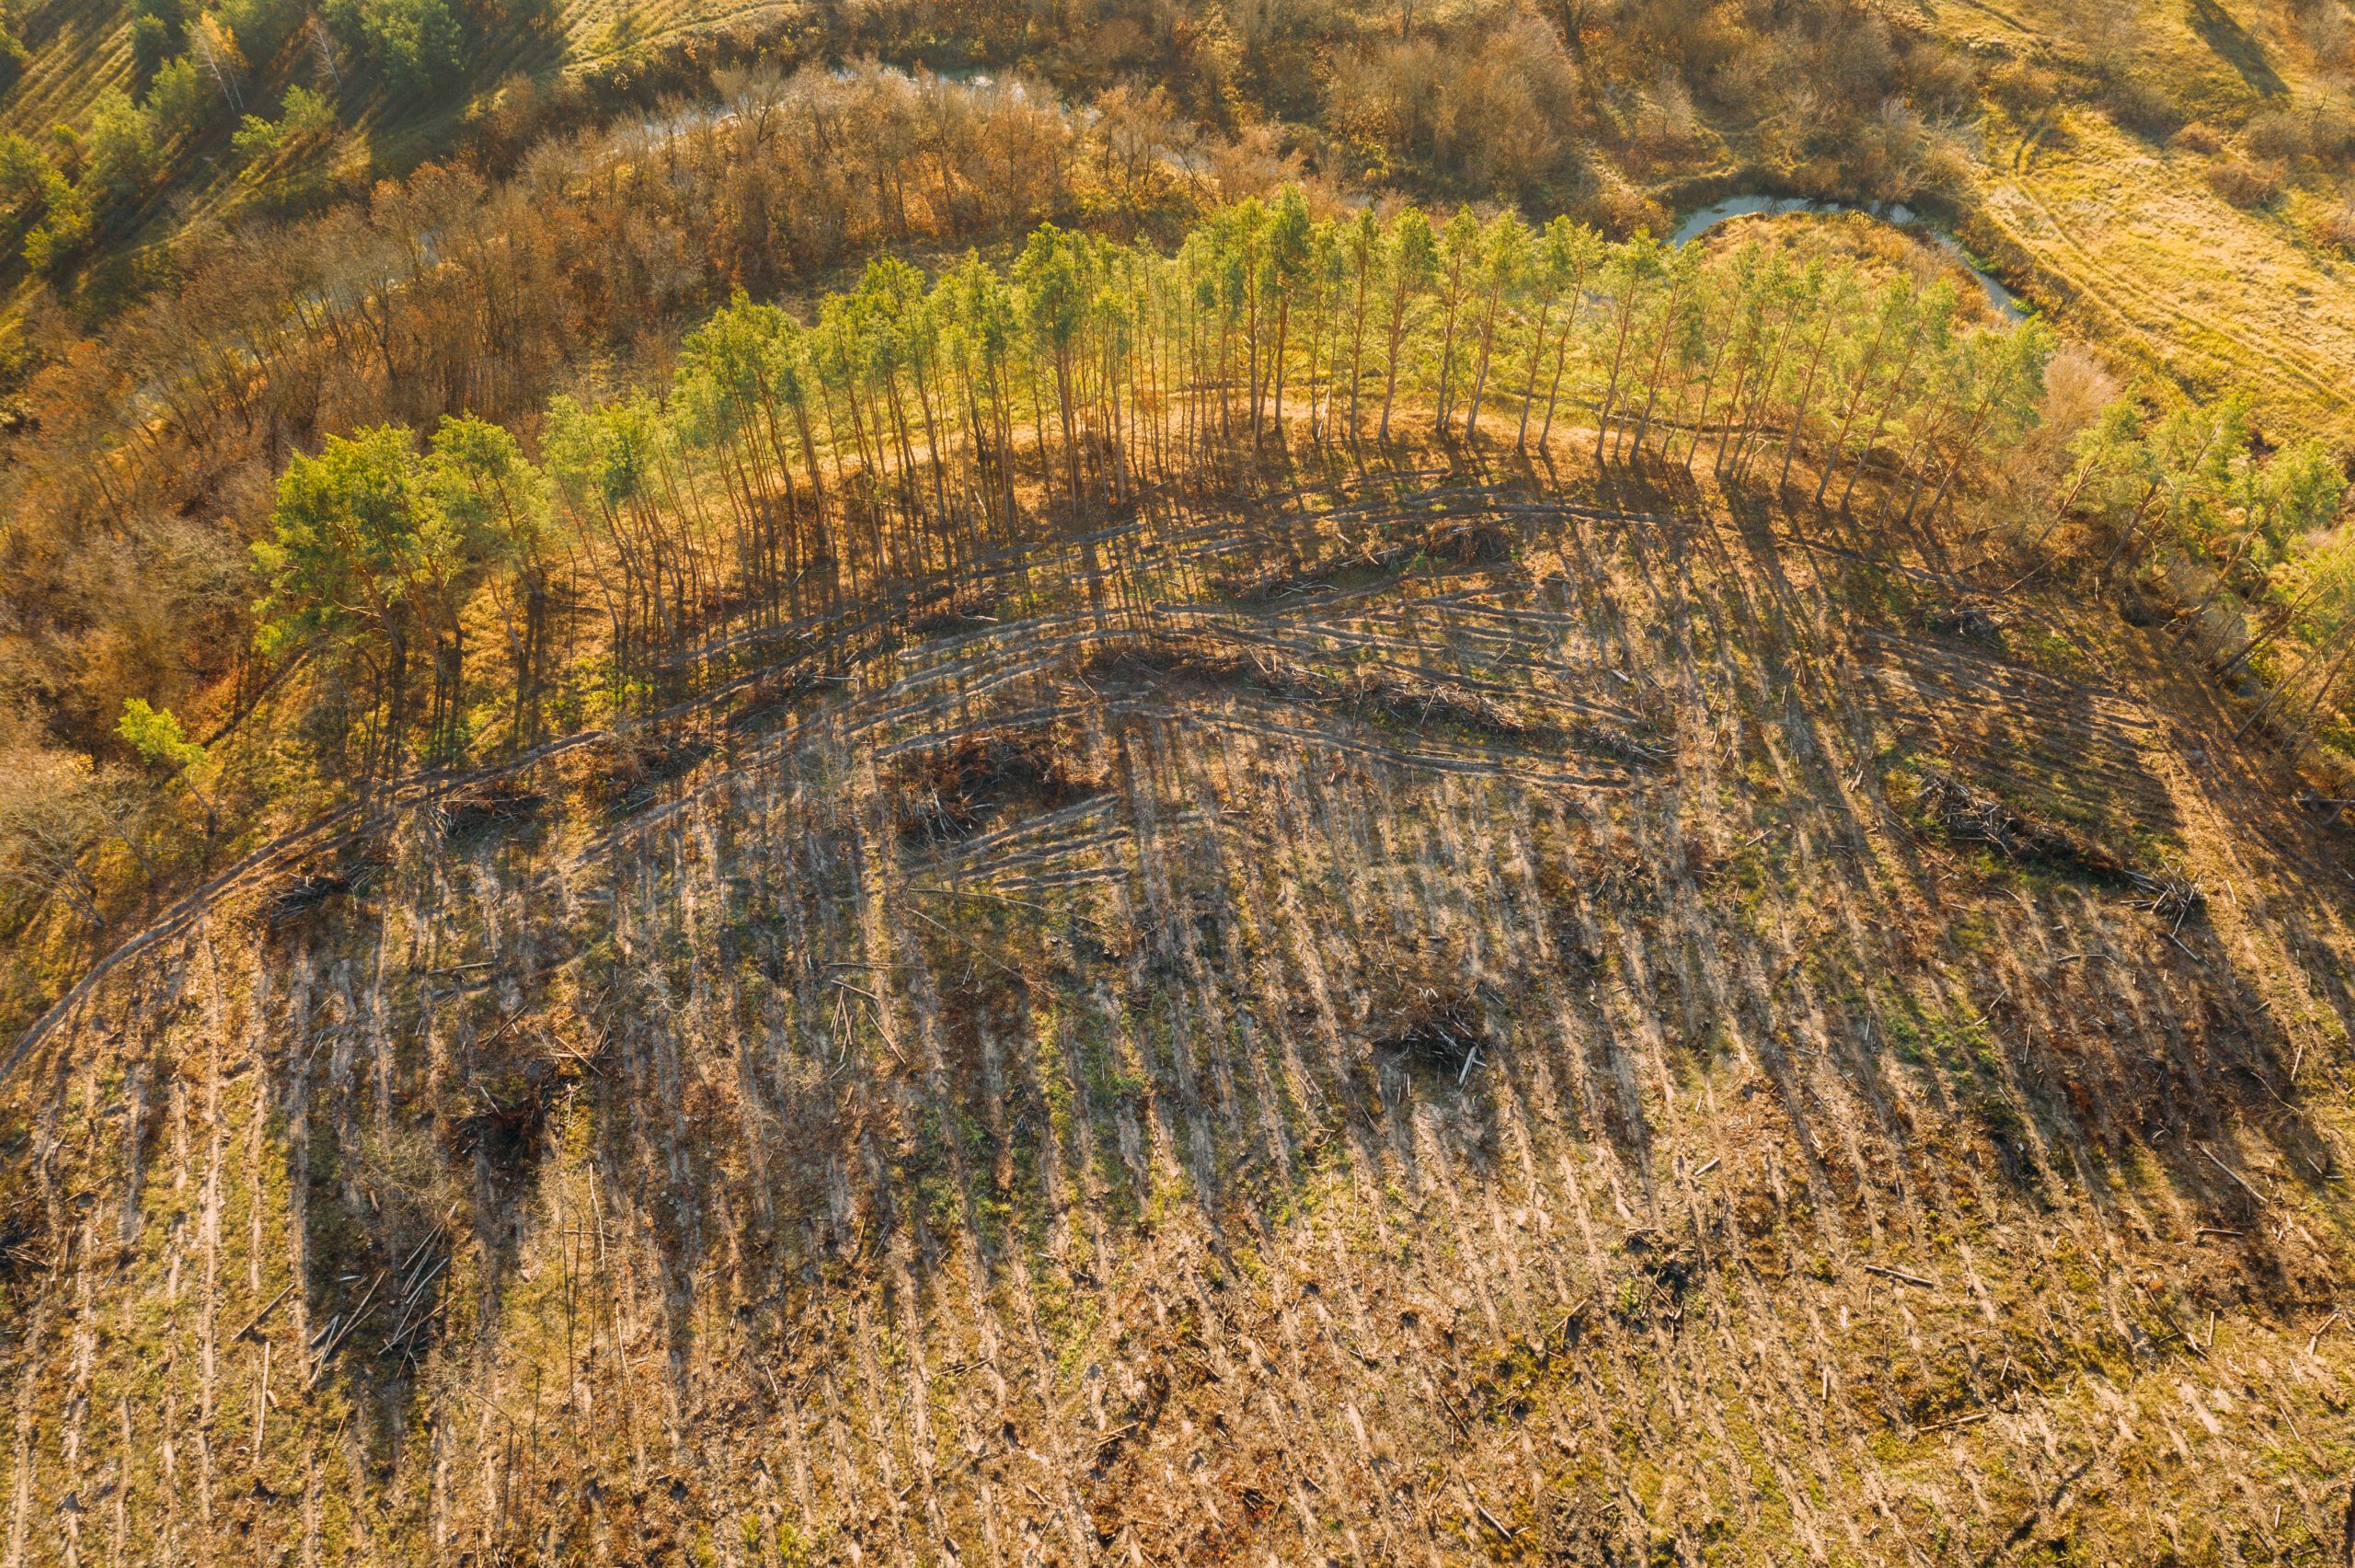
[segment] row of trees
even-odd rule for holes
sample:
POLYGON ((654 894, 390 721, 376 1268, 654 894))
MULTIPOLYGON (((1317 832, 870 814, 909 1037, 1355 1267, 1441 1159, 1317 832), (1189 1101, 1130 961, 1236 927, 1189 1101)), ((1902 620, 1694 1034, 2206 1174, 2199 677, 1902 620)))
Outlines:
POLYGON ((1704 465, 1726 482, 1788 487, 1802 472, 1816 502, 1848 508, 1867 468, 1881 471, 1873 503, 1892 527, 1931 530, 1973 469, 2034 422, 2051 340, 2042 327, 1969 324, 1952 287, 1745 247, 1715 263, 1642 236, 1617 245, 1562 218, 1534 230, 1515 214, 1315 216, 1300 190, 1222 209, 1167 251, 1040 227, 1003 270, 971 254, 934 278, 890 258, 802 317, 741 294, 685 338, 669 386, 595 404, 557 397, 539 422, 537 464, 508 432, 476 419, 447 420, 422 446, 397 425, 366 429, 287 468, 259 563, 270 582, 264 641, 273 654, 328 642, 367 691, 368 768, 396 765, 415 740, 433 758, 455 757, 479 734, 519 744, 540 732, 533 694, 548 689, 551 604, 581 607, 567 631, 603 662, 611 699, 659 692, 658 673, 730 622, 803 616, 910 585, 951 585, 1040 525, 1075 528, 1156 486, 1214 484, 1266 449, 1439 437, 1547 453, 1568 427, 1596 463, 1704 465), (475 591, 487 593, 501 635, 469 651, 463 632, 475 591), (431 670, 431 700, 417 702, 419 667, 431 670))
MULTIPOLYGON (((706 675, 705 654, 745 625, 892 612, 920 587, 951 593, 1043 532, 1083 530, 1155 488, 1220 486, 1269 454, 1435 440, 1696 473, 1869 520, 1937 555, 1945 520, 2038 421, 2051 340, 2040 326, 1970 319, 1952 286, 1748 246, 1717 255, 1603 238, 1570 222, 1363 211, 1319 219, 1298 190, 1220 210, 1167 250, 1039 227, 1004 269, 971 254, 934 276, 890 258, 799 314, 739 293, 684 338, 666 383, 601 401, 557 396, 514 426, 455 415, 427 430, 382 422, 293 456, 276 483, 267 537, 257 546, 258 650, 270 667, 308 666, 311 737, 362 786, 413 761, 451 762, 537 742, 556 725, 668 699, 706 675)), ((2217 670, 2259 670, 2273 693, 2251 718, 2312 734, 2337 713, 2355 618, 2355 546, 2332 527, 2347 481, 2320 443, 2263 447, 2239 398, 2147 418, 2131 397, 2111 402, 2075 439, 2048 505, 2052 520, 2099 518, 2110 570, 2135 572, 2159 555, 2200 565, 2177 641, 2199 640, 2217 670), (2248 603, 2248 624, 2213 612, 2248 603)), ((211 759, 166 713, 133 703, 120 733, 213 816, 211 759)), ((76 820, 121 834, 118 806, 76 820)))
POLYGON ((2243 725, 2243 732, 2269 724, 2289 735, 2300 754, 2334 720, 2355 643, 2355 533, 2334 526, 2348 491, 2348 473, 2326 444, 2310 438, 2273 451, 2260 446, 2246 394, 2146 418, 2130 399, 2115 401, 2079 436, 2055 520, 2084 511, 2105 519, 2115 536, 2101 563, 2103 571, 2131 573, 2161 557, 2192 567, 2178 578, 2181 603, 2172 644, 2206 652, 2211 672, 2228 677, 2248 668, 2266 678, 2266 692, 2243 725))

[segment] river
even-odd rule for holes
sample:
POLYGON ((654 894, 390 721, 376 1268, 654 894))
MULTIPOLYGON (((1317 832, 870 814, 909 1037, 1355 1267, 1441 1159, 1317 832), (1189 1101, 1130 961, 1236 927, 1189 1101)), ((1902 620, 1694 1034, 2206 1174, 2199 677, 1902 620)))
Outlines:
POLYGON ((1959 242, 1902 204, 1861 205, 1805 199, 1784 199, 1754 194, 1725 198, 1685 215, 1670 235, 1670 244, 1679 247, 1727 221, 1748 215, 1779 216, 1787 214, 1831 215, 1854 212, 1914 233, 1926 239, 1980 282, 1991 303, 2010 321, 2025 321, 2028 310, 2003 283, 1974 264, 1959 242))

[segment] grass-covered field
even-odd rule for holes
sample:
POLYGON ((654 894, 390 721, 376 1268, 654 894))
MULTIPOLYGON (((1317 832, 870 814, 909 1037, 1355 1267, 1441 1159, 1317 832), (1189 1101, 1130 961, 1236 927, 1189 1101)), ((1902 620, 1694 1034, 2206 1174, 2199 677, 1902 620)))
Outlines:
POLYGON ((2198 134, 2158 135, 2172 118, 2228 126, 2265 113, 2343 121, 2349 111, 2344 74, 2319 70, 2280 6, 2041 6, 2031 1, 2009 7, 1947 3, 1936 7, 1940 27, 2034 57, 2083 53, 2091 40, 2115 39, 2125 80, 2172 93, 2172 107, 2141 133, 2120 125, 2109 103, 2061 101, 2046 112, 1991 115, 1975 181, 1981 204, 1972 234, 2071 329, 2202 395, 2236 383, 2256 389, 2269 426, 2349 440, 2355 358, 2355 257, 2343 245, 2352 186, 2344 155, 2315 160, 2275 199, 2253 209, 2229 200, 2209 183, 2219 152, 2198 134))

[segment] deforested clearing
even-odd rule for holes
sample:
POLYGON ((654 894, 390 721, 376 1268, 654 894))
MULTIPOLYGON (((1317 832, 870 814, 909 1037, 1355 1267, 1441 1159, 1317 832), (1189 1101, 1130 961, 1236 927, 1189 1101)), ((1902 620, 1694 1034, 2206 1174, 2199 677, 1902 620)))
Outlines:
POLYGON ((109 979, 16 1070, 41 1112, 15 1134, 35 1166, 16 1212, 17 1519, 64 1542, 267 1540, 318 1557, 853 1559, 1446 1560, 1675 1551, 1940 1560, 2023 1539, 2098 1539, 2137 1558, 2191 1542, 2330 1538, 2342 1466, 2346 902, 2307 826, 2235 764, 2184 740, 2180 687, 2120 638, 2042 668, 2051 604, 2010 602, 1999 648, 1936 631, 1941 586, 1877 572, 1833 541, 1749 530, 1648 493, 1570 500, 1531 475, 1370 469, 1194 504, 1153 498, 1081 546, 1034 544, 955 625, 836 658, 852 611, 785 631, 826 679, 799 700, 695 715, 712 749, 683 772, 616 795, 612 763, 583 750, 530 766, 531 815, 417 795, 388 807, 364 884, 255 876, 109 979), (2006 853, 1929 806, 1928 778, 2079 827, 2119 866, 2170 866, 2206 893, 2180 909, 2081 858, 2006 853), (1363 568, 1369 547, 1428 540, 1439 521, 1496 530, 1491 558, 1363 568), (1297 563, 1285 596, 1239 599, 1207 587, 1275 557, 1297 563))
POLYGON ((0 17, 0 189, 22 231, 16 336, 0 349, 0 1563, 563 1564, 2341 1563, 2354 1549, 2355 589, 2333 203, 2353 21, 2300 8, 1635 5, 824 10, 241 4, 204 12, 142 0, 129 18, 0 17), (35 117, 97 96, 88 131, 35 138, 35 117), (1757 206, 1682 245, 1662 218, 1757 206))

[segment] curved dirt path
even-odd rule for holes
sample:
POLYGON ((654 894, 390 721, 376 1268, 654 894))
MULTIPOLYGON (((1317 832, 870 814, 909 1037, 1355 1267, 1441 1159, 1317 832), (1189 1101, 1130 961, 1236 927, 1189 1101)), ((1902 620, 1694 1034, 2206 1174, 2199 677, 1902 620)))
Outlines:
POLYGON ((2270 419, 2328 437, 2355 432, 2355 266, 2310 249, 2296 238, 2286 217, 2236 209, 2206 189, 2198 155, 2151 150, 2093 113, 2067 115, 2062 144, 2040 147, 2017 168, 1990 168, 1982 189, 1983 219, 2044 272, 2062 320, 2209 396, 2235 384, 2249 387, 2270 419))

